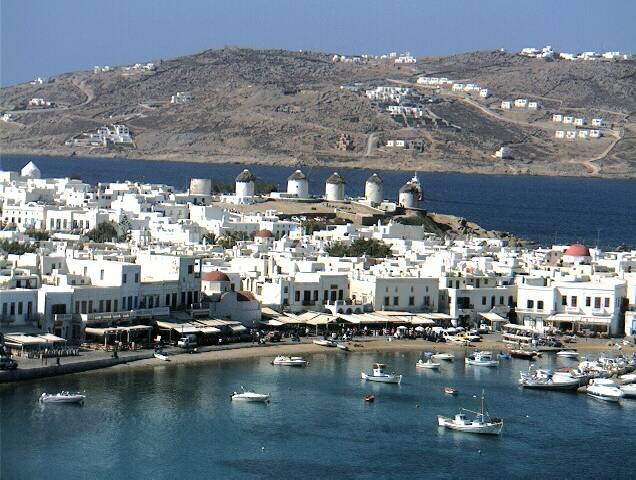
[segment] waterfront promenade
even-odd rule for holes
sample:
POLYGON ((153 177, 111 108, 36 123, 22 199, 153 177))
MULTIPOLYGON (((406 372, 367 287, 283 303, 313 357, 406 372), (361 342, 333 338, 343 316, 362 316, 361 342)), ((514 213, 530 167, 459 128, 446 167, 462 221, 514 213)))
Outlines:
MULTIPOLYGON (((318 337, 307 337, 298 342, 292 342, 287 339, 278 343, 261 344, 245 342, 214 346, 199 347, 197 353, 190 353, 178 347, 168 347, 163 350, 169 354, 170 362, 165 362, 154 358, 152 349, 130 352, 118 352, 118 358, 113 358, 112 353, 99 350, 82 351, 80 356, 62 358, 57 366, 55 358, 48 358, 48 364, 43 365, 39 359, 18 358, 19 368, 12 371, 0 371, 0 383, 48 377, 108 368, 153 368, 159 365, 184 365, 282 355, 294 355, 318 353, 338 353, 339 349, 320 346, 312 342, 318 337)), ((449 343, 436 343, 421 339, 398 339, 383 337, 358 337, 348 344, 351 351, 346 354, 361 353, 408 351, 446 351, 463 352, 478 350, 504 351, 509 347, 501 341, 500 334, 485 335, 482 341, 466 346, 449 343)), ((618 348, 608 345, 608 339, 580 339, 577 343, 569 344, 566 348, 573 348, 582 353, 598 354, 602 352, 619 353, 618 348)), ((636 353, 636 347, 628 345, 621 345, 620 353, 636 353)))

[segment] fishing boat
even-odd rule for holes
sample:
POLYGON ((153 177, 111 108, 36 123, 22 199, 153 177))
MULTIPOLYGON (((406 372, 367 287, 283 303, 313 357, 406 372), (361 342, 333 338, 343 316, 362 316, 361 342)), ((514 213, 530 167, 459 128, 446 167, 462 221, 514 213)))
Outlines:
POLYGON ((271 395, 269 394, 260 394, 252 391, 248 391, 243 387, 241 387, 242 391, 240 392, 233 392, 231 395, 231 400, 236 401, 241 401, 257 403, 265 403, 269 402, 271 395))
POLYGON ((636 398, 636 385, 634 384, 627 384, 629 385, 624 385, 620 386, 620 389, 623 393, 624 397, 631 398, 636 398))
POLYGON ((486 409, 484 393, 482 391, 481 403, 481 407, 479 411, 473 411, 465 409, 461 409, 459 413, 452 417, 437 416, 439 426, 467 433, 498 435, 500 434, 503 426, 503 419, 491 418, 486 409), (471 420, 464 412, 468 412, 475 415, 471 420))
POLYGON ((429 359, 425 361, 421 359, 416 363, 416 367, 419 368, 434 369, 438 369, 441 365, 440 363, 434 362, 429 358, 429 359))
POLYGON ((453 361, 455 357, 456 356, 452 353, 440 352, 441 353, 436 353, 431 355, 431 358, 435 360, 453 361))
POLYGON ((305 367, 308 362, 301 357, 277 356, 271 363, 273 364, 271 365, 282 366, 305 367))
POLYGON ((573 350, 561 350, 556 353, 557 356, 563 358, 574 358, 574 359, 578 358, 579 354, 579 353, 573 350))
POLYGON ((480 352, 475 352, 469 355, 465 359, 465 363, 468 365, 490 367, 496 367, 500 364, 498 360, 493 360, 491 352, 482 351, 480 352))
POLYGON ((329 347, 336 347, 337 345, 338 344, 334 341, 327 339, 323 339, 319 340, 314 340, 313 343, 317 345, 329 347))
POLYGON ((394 373, 385 373, 385 364, 376 363, 373 367, 373 371, 371 375, 361 371, 361 378, 364 380, 379 382, 384 383, 399 384, 402 379, 402 375, 394 373))
POLYGON ((532 360, 537 356, 537 352, 520 349, 514 349, 510 351, 510 353, 511 357, 515 358, 528 360, 532 360))
POLYGON ((347 344, 345 343, 337 343, 337 348, 343 351, 350 351, 350 350, 347 344))
POLYGON ((78 393, 74 393, 65 391, 59 392, 61 393, 51 394, 43 393, 39 398, 39 403, 68 403, 83 404, 85 400, 85 395, 78 393))
POLYGON ((447 386, 445 387, 444 388, 444 393, 450 395, 455 395, 458 393, 456 389, 452 387, 448 386, 447 386))

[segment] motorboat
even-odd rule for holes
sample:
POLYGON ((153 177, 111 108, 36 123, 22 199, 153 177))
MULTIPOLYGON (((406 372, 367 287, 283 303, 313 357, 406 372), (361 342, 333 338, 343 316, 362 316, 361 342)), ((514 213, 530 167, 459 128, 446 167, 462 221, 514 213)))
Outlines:
POLYGON ((623 385, 619 387, 620 389, 623 393, 624 397, 631 398, 636 398, 636 384, 629 384, 627 385, 623 385))
POLYGON ((554 372, 546 370, 534 369, 531 366, 527 372, 521 372, 520 376, 519 383, 523 388, 533 389, 554 390, 576 390, 580 385, 580 380, 563 372, 554 372))
POLYGON ((636 383, 636 374, 632 373, 628 373, 630 374, 625 374, 621 375, 618 377, 624 384, 635 383, 636 383))
POLYGON ((350 350, 347 344, 345 343, 337 343, 337 348, 343 351, 350 351, 350 350))
POLYGON ((272 365, 281 366, 304 367, 307 365, 307 361, 301 357, 295 356, 296 357, 282 356, 277 356, 272 362, 271 361, 272 365))
POLYGON ((242 386, 242 392, 233 392, 231 395, 231 400, 236 401, 241 401, 257 403, 266 403, 270 401, 271 394, 260 394, 252 391, 248 391, 242 386))
POLYGON ((39 403, 68 403, 83 404, 85 400, 85 395, 78 393, 74 393, 65 391, 61 391, 63 392, 53 394, 43 393, 39 398, 39 403))
POLYGON ((454 360, 455 356, 453 353, 439 352, 441 353, 436 353, 431 355, 431 358, 435 360, 452 361, 454 360))
POLYGON ((386 373, 385 370, 386 364, 375 363, 373 367, 373 371, 371 375, 361 371, 361 378, 364 380, 379 382, 384 383, 398 384, 401 382, 402 376, 401 374, 391 373, 386 373))
POLYGON ((579 354, 579 353, 573 350, 561 350, 563 351, 559 351, 555 354, 559 357, 564 358, 574 358, 574 359, 578 358, 579 354))
POLYGON ((156 350, 154 353, 154 358, 156 358, 163 361, 169 361, 171 360, 168 355, 168 354, 164 352, 161 350, 156 350))
POLYGON ((416 367, 419 368, 434 369, 438 369, 441 365, 440 363, 434 362, 429 358, 428 360, 424 361, 421 359, 416 363, 416 367))
POLYGON ((469 355, 465 359, 465 364, 470 365, 477 366, 492 367, 496 367, 500 364, 498 360, 493 360, 491 352, 480 351, 482 352, 475 352, 469 355))
POLYGON ((449 386, 445 386, 447 387, 444 387, 444 393, 450 395, 455 395, 459 392, 454 388, 449 386))
POLYGON ((484 395, 482 391, 481 403, 481 407, 479 411, 473 411, 465 409, 461 409, 459 413, 452 417, 437 416, 438 422, 438 426, 456 430, 461 432, 481 434, 500 435, 503 425, 503 419, 491 418, 486 409, 484 395), (475 415, 471 420, 464 412, 468 412, 475 415))
POLYGON ((603 385, 595 383, 596 379, 592 379, 592 384, 588 386, 586 390, 586 394, 591 397, 596 399, 605 401, 618 403, 624 395, 624 392, 620 389, 614 386, 603 385))
POLYGON ((365 401, 370 403, 375 401, 375 396, 371 394, 368 395, 366 395, 364 399, 365 401))
POLYGON ((327 339, 323 339, 319 340, 314 340, 313 343, 317 345, 329 347, 336 347, 337 345, 337 343, 335 341, 327 339))
POLYGON ((537 352, 520 349, 514 349, 510 351, 510 356, 514 358, 529 360, 533 360, 537 355, 537 352))

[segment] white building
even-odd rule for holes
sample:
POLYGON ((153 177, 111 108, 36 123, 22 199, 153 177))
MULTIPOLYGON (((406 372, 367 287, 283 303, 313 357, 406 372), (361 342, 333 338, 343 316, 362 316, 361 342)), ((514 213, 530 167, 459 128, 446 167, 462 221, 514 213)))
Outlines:
POLYGON ((345 197, 344 190, 345 186, 345 182, 342 176, 335 172, 326 180, 325 189, 325 196, 326 200, 331 201, 343 201, 345 197))
POLYGON ((288 177, 287 188, 287 194, 295 197, 301 199, 305 199, 309 198, 309 185, 307 176, 299 169, 294 172, 288 177))
POLYGON ((375 173, 367 179, 365 183, 365 198, 372 206, 381 204, 384 199, 383 180, 375 173))
POLYGON ((510 101, 502 101, 501 104, 501 109, 504 110, 511 110, 512 106, 512 102, 510 101))

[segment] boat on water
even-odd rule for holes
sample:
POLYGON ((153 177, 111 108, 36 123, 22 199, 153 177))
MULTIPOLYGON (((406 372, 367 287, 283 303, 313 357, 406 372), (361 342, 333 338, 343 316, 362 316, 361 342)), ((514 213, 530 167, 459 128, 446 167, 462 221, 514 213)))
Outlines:
POLYGON ((335 347, 337 346, 337 342, 327 339, 321 339, 319 340, 314 340, 313 343, 317 345, 329 347, 335 347))
POLYGON ((365 401, 370 403, 375 401, 375 396, 371 394, 368 395, 366 395, 364 399, 365 401))
POLYGON ((536 351, 532 351, 521 349, 514 349, 510 351, 510 356, 513 358, 529 360, 533 360, 538 354, 536 351))
POLYGON ((628 373, 630 374, 625 374, 621 375, 618 377, 624 384, 635 383, 636 383, 636 374, 632 373, 628 373))
POLYGON ((302 357, 294 356, 295 357, 285 356, 277 356, 272 362, 271 361, 272 365, 281 366, 304 367, 309 363, 302 357))
POLYGON ((561 350, 556 353, 557 356, 563 358, 574 358, 574 359, 578 358, 579 354, 579 353, 573 350, 561 350))
POLYGON ((444 393, 450 395, 455 395, 459 392, 454 388, 449 386, 445 386, 447 387, 444 387, 444 393))
POLYGON ((555 390, 576 390, 580 385, 580 379, 572 376, 564 372, 555 372, 547 370, 535 369, 531 365, 527 372, 520 372, 519 384, 524 388, 532 389, 555 390))
POLYGON ((470 365, 476 366, 491 367, 496 367, 499 365, 499 361, 492 358, 491 352, 483 351, 479 351, 473 353, 469 355, 465 358, 465 364, 470 365))
POLYGON ((500 352, 497 354, 497 358, 503 360, 508 360, 512 359, 511 355, 509 353, 505 352, 500 352))
POLYGON ((453 353, 441 352, 440 353, 436 353, 431 355, 431 358, 435 360, 452 361, 454 360, 455 356, 453 353))
POLYGON ((160 350, 158 350, 154 352, 154 358, 156 358, 163 361, 169 361, 171 360, 168 355, 168 354, 160 350))
POLYGON ((437 416, 438 422, 438 426, 455 430, 467 433, 499 435, 503 427, 503 419, 491 418, 486 408, 484 394, 482 391, 481 402, 481 407, 479 411, 474 411, 463 409, 453 417, 437 416), (471 413, 474 415, 471 420, 465 412, 471 413))
POLYGON ((394 373, 386 373, 385 370, 386 364, 374 363, 372 374, 368 374, 364 372, 361 372, 361 378, 364 380, 379 382, 384 383, 399 384, 402 379, 402 375, 394 373))
POLYGON ((241 387, 242 391, 240 393, 236 391, 231 394, 231 401, 241 401, 257 403, 266 403, 270 401, 271 395, 269 394, 261 394, 247 390, 243 387, 241 387))
POLYGON ((586 392, 587 395, 598 400, 617 403, 623 398, 624 392, 615 386, 612 386, 594 383, 596 379, 592 379, 591 384, 587 387, 586 392))
POLYGON ((627 385, 623 385, 619 387, 622 392, 623 392, 623 396, 629 398, 636 398, 636 385, 634 384, 629 384, 627 385))
POLYGON ((53 394, 43 393, 39 398, 39 403, 68 403, 83 404, 85 400, 85 395, 76 392, 74 393, 65 391, 61 391, 63 392, 53 394))
POLYGON ((416 363, 416 367, 418 368, 435 369, 439 369, 441 365, 441 364, 437 362, 433 362, 429 357, 429 359, 425 361, 421 359, 416 363))

